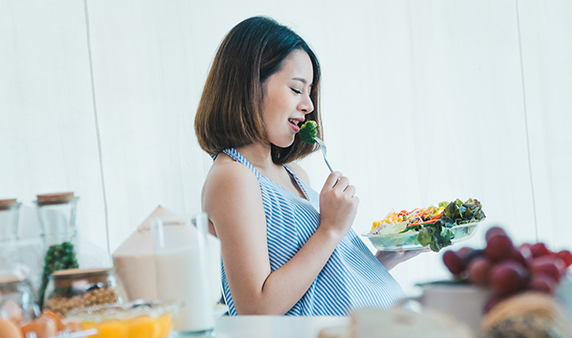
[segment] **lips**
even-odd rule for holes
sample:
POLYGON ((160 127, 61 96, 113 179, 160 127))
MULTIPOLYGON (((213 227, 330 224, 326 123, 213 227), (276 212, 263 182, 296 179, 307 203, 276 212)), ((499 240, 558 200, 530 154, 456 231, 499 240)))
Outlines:
POLYGON ((291 127, 294 131, 296 133, 298 132, 300 128, 299 125, 304 122, 305 119, 303 118, 289 118, 288 121, 291 127))
POLYGON ((296 134, 299 130, 299 129, 297 121, 294 121, 290 119, 288 121, 291 127, 294 131, 296 134))
POLYGON ((287 120, 289 121, 288 122, 297 126, 304 121, 302 120, 291 118, 287 120))

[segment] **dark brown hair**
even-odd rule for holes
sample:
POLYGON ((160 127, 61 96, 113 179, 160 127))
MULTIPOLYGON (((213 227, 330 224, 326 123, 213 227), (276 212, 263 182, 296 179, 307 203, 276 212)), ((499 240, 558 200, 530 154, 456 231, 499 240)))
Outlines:
MULTIPOLYGON (((241 22, 230 31, 222 42, 213 61, 199 104, 195 118, 195 131, 201 148, 213 156, 225 149, 243 146, 256 142, 267 142, 266 130, 263 122, 261 108, 264 92, 263 84, 269 77, 280 70, 283 61, 296 49, 304 50, 310 57, 313 68, 313 84, 310 97, 315 109, 306 116, 306 120, 315 120, 318 124, 318 136, 321 137, 321 125, 319 107, 320 66, 314 53, 302 38, 290 29, 267 17, 252 17, 241 22)), ((293 144, 286 148, 281 148, 271 144, 272 161, 277 164, 284 164, 306 156, 315 150, 314 145, 301 142, 297 134, 293 144)))

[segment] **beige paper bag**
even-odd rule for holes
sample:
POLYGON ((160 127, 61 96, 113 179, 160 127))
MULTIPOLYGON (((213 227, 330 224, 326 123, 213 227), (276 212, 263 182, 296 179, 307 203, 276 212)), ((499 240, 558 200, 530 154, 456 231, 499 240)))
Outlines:
MULTIPOLYGON (((156 275, 154 251, 150 226, 150 220, 153 218, 163 218, 178 217, 179 215, 165 208, 158 206, 153 212, 137 229, 112 255, 117 274, 123 283, 130 300, 142 299, 147 300, 153 300, 158 298, 156 287, 156 275)), ((207 235, 207 243, 209 255, 209 276, 212 287, 210 292, 212 295, 213 305, 221 299, 221 270, 220 241, 215 237, 209 234, 207 235)), ((176 232, 166 233, 167 236, 177 236, 176 232)))
POLYGON ((158 206, 137 229, 112 255, 117 274, 123 283, 130 300, 142 299, 149 300, 157 299, 156 283, 155 278, 155 267, 153 247, 150 228, 150 219, 157 217, 167 217, 178 216, 177 214, 163 207, 158 206))

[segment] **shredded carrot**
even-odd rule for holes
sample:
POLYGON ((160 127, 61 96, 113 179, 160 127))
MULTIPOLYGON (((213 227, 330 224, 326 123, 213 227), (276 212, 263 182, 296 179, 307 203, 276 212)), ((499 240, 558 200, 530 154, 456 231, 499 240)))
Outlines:
POLYGON ((378 227, 382 224, 392 225, 398 223, 405 221, 408 223, 406 227, 435 223, 438 219, 442 217, 444 208, 440 208, 432 206, 425 208, 415 208, 409 212, 406 210, 402 210, 398 212, 394 210, 382 220, 378 221, 374 221, 372 226, 372 230, 378 227))

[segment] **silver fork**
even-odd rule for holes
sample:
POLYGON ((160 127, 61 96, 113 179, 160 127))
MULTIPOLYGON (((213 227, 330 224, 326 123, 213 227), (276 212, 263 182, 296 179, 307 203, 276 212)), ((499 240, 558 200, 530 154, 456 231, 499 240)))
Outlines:
POLYGON ((324 160, 326 164, 330 171, 331 172, 333 172, 333 170, 330 165, 327 159, 327 149, 325 144, 322 140, 317 137, 314 137, 314 139, 319 145, 323 155, 324 160))

